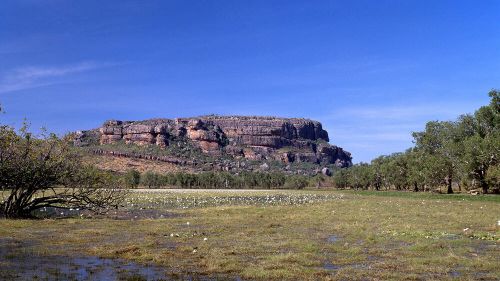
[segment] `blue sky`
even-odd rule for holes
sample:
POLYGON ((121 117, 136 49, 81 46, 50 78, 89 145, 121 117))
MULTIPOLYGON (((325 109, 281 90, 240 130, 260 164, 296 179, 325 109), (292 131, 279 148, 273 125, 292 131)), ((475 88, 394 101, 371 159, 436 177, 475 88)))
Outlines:
POLYGON ((35 129, 43 126, 58 133, 97 127, 106 119, 136 120, 157 117, 183 117, 209 114, 268 115, 290 117, 306 117, 321 121, 330 134, 331 143, 341 146, 353 154, 354 162, 369 161, 378 155, 401 151, 411 146, 411 132, 423 129, 426 121, 452 119, 488 103, 487 91, 500 87, 500 1, 204 1, 123 1, 5 0, 0 11, 0 101, 6 112, 0 116, 0 123, 17 126, 26 117, 35 129))

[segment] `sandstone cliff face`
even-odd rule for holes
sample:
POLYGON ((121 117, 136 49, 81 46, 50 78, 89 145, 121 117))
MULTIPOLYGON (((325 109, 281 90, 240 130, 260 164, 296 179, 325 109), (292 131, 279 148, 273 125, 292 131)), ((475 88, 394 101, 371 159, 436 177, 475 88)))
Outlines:
POLYGON ((334 164, 340 168, 352 165, 350 154, 339 147, 329 144, 328 134, 319 122, 306 119, 292 118, 258 117, 230 116, 204 116, 193 118, 161 119, 154 119, 142 121, 126 121, 110 120, 105 122, 99 130, 100 134, 99 138, 101 144, 111 144, 123 141, 127 144, 168 146, 185 139, 201 149, 204 153, 215 156, 225 154, 238 158, 244 158, 252 160, 278 160, 286 163, 299 162, 308 162, 320 164, 334 164))

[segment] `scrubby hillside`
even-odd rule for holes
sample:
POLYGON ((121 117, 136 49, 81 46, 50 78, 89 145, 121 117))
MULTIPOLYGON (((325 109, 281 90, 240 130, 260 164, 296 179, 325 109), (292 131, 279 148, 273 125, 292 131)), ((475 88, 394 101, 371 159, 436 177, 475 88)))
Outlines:
POLYGON ((325 167, 334 168, 348 167, 352 165, 350 153, 337 146, 329 144, 328 134, 322 127, 321 123, 313 120, 298 118, 257 117, 239 116, 219 116, 212 115, 193 118, 161 119, 153 119, 141 121, 128 121, 108 120, 100 128, 76 133, 75 144, 91 154, 105 156, 104 159, 121 158, 137 159, 178 166, 182 170, 202 171, 221 170, 228 171, 277 170, 299 174, 315 174, 325 167))

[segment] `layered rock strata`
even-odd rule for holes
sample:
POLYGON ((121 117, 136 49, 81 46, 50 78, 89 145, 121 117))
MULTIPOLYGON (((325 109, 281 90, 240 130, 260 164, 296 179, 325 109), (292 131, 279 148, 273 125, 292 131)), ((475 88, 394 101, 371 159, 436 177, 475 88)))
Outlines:
POLYGON ((99 138, 100 144, 113 144, 119 142, 140 145, 156 145, 162 147, 173 145, 179 145, 179 141, 187 141, 200 148, 203 153, 211 155, 227 154, 237 158, 245 158, 251 160, 278 160, 286 163, 299 162, 308 162, 320 164, 334 164, 339 167, 346 167, 352 165, 350 153, 337 146, 328 143, 329 139, 328 134, 322 127, 321 123, 313 120, 297 118, 254 117, 235 116, 204 116, 193 118, 159 119, 153 119, 141 121, 126 121, 110 120, 105 122, 99 129, 99 138))

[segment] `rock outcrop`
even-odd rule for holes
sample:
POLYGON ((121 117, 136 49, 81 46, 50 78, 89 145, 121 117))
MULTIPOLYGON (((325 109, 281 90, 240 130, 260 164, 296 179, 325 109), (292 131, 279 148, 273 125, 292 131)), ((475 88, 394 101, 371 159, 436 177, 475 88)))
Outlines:
POLYGON ((99 144, 113 144, 121 142, 143 146, 148 145, 156 145, 162 147, 177 145, 181 142, 189 142, 196 147, 200 148, 203 153, 213 156, 225 155, 252 160, 278 160, 285 163, 308 162, 319 164, 333 164, 339 167, 346 167, 352 165, 350 153, 337 146, 328 143, 329 139, 328 134, 322 127, 321 123, 313 120, 297 118, 254 117, 238 116, 217 116, 212 115, 193 118, 161 119, 153 119, 141 121, 126 121, 110 120, 105 122, 99 130, 99 144))

